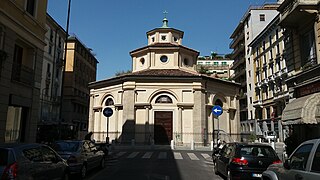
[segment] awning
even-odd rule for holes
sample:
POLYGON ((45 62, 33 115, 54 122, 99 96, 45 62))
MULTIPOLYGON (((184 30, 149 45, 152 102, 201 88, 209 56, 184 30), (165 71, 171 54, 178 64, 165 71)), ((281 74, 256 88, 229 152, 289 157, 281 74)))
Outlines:
POLYGON ((288 103, 283 111, 282 116, 282 124, 284 125, 299 124, 316 124, 320 122, 320 93, 316 93, 295 99, 292 102, 288 103))

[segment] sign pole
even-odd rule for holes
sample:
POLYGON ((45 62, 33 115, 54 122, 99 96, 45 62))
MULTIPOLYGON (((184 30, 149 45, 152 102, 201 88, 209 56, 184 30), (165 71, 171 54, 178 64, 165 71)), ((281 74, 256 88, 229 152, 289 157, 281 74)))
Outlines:
POLYGON ((104 109, 103 112, 104 116, 107 117, 107 132, 106 143, 109 144, 109 117, 112 116, 113 112, 114 111, 110 108, 108 107, 104 109))
MULTIPOLYGON (((218 128, 217 137, 217 144, 219 139, 220 138, 219 135, 220 128, 219 127, 219 117, 223 112, 223 110, 221 106, 217 105, 215 105, 212 109, 213 116, 214 114, 217 118, 217 124, 218 128)), ((214 131, 214 124, 213 126, 213 133, 214 131)), ((214 142, 214 139, 213 140, 214 142)))
POLYGON ((220 132, 219 125, 219 116, 217 116, 217 124, 218 128, 217 137, 217 142, 218 144, 219 136, 219 130, 220 132))
POLYGON ((106 143, 109 144, 109 117, 107 117, 107 136, 106 143))

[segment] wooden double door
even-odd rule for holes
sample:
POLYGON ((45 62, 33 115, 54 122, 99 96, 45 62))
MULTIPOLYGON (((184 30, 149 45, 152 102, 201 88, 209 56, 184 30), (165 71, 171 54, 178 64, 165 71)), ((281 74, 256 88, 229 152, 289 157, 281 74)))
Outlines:
POLYGON ((170 142, 172 139, 173 134, 172 131, 173 113, 172 111, 155 111, 155 115, 154 131, 154 136, 155 144, 170 144, 170 142))

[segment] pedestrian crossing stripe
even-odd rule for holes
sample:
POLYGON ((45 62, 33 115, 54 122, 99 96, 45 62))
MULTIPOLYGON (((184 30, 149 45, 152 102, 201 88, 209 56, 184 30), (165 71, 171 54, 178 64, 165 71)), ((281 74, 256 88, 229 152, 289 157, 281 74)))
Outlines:
MULTIPOLYGON (((176 160, 181 160, 185 159, 194 161, 195 160, 200 160, 199 158, 200 156, 202 160, 203 159, 207 161, 212 161, 212 157, 208 154, 204 153, 198 154, 198 156, 194 153, 185 153, 188 155, 183 157, 181 152, 173 152, 173 158, 172 156, 168 156, 168 152, 158 152, 160 153, 156 156, 153 157, 156 157, 158 159, 168 159, 172 158, 176 160)), ((132 153, 124 152, 119 152, 115 155, 118 157, 120 157, 124 156, 124 158, 130 159, 137 158, 147 159, 151 159, 153 154, 155 154, 155 152, 130 152, 132 153), (123 155, 127 154, 126 156, 123 155)))
POLYGON ((153 152, 146 152, 142 157, 142 158, 147 159, 148 159, 152 156, 153 152))
POLYGON ((187 153, 187 154, 191 160, 199 160, 199 158, 193 153, 187 153))
POLYGON ((140 153, 138 152, 133 152, 128 156, 126 157, 128 158, 134 158, 140 153))
POLYGON ((182 155, 180 154, 182 153, 174 152, 174 159, 183 159, 182 155))

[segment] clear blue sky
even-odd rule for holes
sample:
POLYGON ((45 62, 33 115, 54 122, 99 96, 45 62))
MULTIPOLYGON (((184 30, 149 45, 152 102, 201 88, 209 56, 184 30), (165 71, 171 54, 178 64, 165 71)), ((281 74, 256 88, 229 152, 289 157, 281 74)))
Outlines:
MULTIPOLYGON (((116 72, 131 70, 132 66, 131 58, 128 52, 147 45, 147 41, 146 32, 162 25, 163 13, 164 9, 168 12, 167 17, 169 21, 169 26, 184 31, 183 45, 196 50, 200 52, 200 55, 210 55, 211 50, 220 54, 227 54, 231 52, 229 48, 230 38, 231 34, 250 5, 261 5, 265 2, 276 2, 276 0, 205 0, 71 0, 71 8, 69 34, 75 34, 87 47, 92 48, 99 62, 97 74, 97 80, 101 80, 115 76, 116 72)), ((68 0, 48 0, 48 13, 66 30, 67 8, 68 0)))

